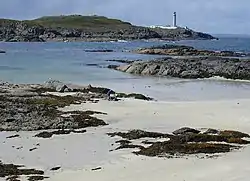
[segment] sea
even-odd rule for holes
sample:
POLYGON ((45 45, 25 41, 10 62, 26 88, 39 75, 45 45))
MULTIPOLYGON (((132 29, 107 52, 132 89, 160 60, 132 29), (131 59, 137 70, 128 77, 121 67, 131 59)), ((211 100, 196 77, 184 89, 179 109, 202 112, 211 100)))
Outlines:
POLYGON ((197 79, 195 80, 172 78, 152 77, 131 75, 106 68, 108 64, 118 64, 115 62, 110 62, 106 60, 151 60, 162 56, 150 55, 143 55, 132 53, 129 51, 139 48, 166 44, 189 45, 199 49, 218 50, 230 50, 238 52, 250 52, 250 37, 224 36, 217 40, 191 40, 171 42, 161 41, 138 41, 100 42, 57 42, 35 43, 14 43, 0 42, 0 50, 5 50, 7 54, 0 54, 0 80, 15 83, 43 83, 48 80, 59 80, 66 83, 70 83, 82 85, 86 85, 90 84, 96 86, 103 86, 108 87, 118 92, 128 92, 142 93, 152 97, 157 100, 170 101, 189 101, 241 99, 250 98, 250 81, 234 80, 229 80, 218 77, 207 79, 197 79), (96 50, 105 49, 113 50, 113 52, 102 53, 98 52, 87 52, 84 50, 96 50))

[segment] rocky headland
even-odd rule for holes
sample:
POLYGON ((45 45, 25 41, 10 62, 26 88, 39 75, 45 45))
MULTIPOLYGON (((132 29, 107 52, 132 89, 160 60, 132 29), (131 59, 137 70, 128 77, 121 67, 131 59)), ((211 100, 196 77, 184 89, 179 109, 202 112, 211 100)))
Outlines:
POLYGON ((124 72, 137 75, 149 76, 172 77, 193 79, 202 78, 208 78, 217 76, 222 77, 229 79, 235 79, 250 80, 250 61, 247 57, 250 55, 247 53, 239 53, 231 51, 221 51, 199 50, 192 47, 187 46, 165 45, 164 46, 148 48, 140 49, 133 51, 137 53, 148 54, 166 55, 166 57, 156 59, 147 61, 125 61, 117 60, 117 62, 124 63, 119 65, 109 65, 108 68, 113 69, 124 72), (241 57, 245 57, 244 59, 241 57))
POLYGON ((37 19, 31 20, 24 20, 22 21, 6 19, 0 19, 0 41, 11 42, 33 42, 56 41, 62 41, 66 42, 71 41, 107 41, 130 40, 155 39, 175 40, 186 39, 216 39, 212 36, 204 33, 196 32, 192 30, 182 28, 178 28, 175 30, 153 29, 152 28, 136 26, 130 23, 115 19, 111 19, 106 17, 100 16, 91 16, 72 15, 68 16, 54 16, 42 17, 37 19))

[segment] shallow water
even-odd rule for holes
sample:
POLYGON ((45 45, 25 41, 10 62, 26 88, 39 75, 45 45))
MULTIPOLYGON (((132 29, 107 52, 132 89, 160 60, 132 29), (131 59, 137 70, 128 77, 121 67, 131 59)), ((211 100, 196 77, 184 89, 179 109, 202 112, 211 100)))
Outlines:
MULTIPOLYGON (((154 42, 136 41, 134 42, 117 43, 112 42, 104 43, 17 43, 0 43, 0 49, 6 50, 7 54, 0 54, 0 80, 8 81, 16 83, 42 83, 49 79, 57 79, 66 82, 70 82, 80 84, 90 84, 106 86, 110 87, 118 91, 133 92, 141 92, 158 99, 177 101, 183 101, 225 99, 246 98, 250 98, 250 82, 242 82, 222 80, 188 80, 168 78, 146 77, 135 76, 104 68, 100 68, 116 62, 108 62, 105 60, 116 59, 143 59, 145 60, 152 59, 159 56, 133 54, 125 51, 143 47, 147 47, 167 43, 165 42, 154 42), (115 51, 111 53, 99 53, 85 52, 84 49, 111 49, 115 51), (98 64, 98 66, 89 66, 86 64, 98 64)), ((194 46, 198 48, 217 50, 231 50, 245 52, 250 52, 249 38, 224 38, 218 41, 185 41, 175 42, 175 44, 182 44, 194 46)))

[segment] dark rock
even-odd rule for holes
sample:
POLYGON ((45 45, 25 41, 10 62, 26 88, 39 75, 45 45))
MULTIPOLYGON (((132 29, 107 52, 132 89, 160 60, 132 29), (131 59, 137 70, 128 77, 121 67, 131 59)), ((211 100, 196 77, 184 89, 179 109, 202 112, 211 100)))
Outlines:
POLYGON ((0 50, 0 53, 6 53, 6 51, 2 50, 0 50))
POLYGON ((44 138, 50 138, 54 135, 66 135, 72 133, 76 133, 81 134, 79 133, 84 133, 87 131, 85 130, 78 131, 72 130, 59 130, 50 132, 45 131, 35 135, 35 137, 44 138))
POLYGON ((105 49, 91 49, 93 50, 90 49, 88 50, 83 50, 86 52, 101 52, 99 53, 108 52, 113 52, 113 50, 105 49))
POLYGON ((120 140, 115 142, 118 143, 122 145, 127 145, 133 143, 131 141, 127 140, 120 140))
POLYGON ((218 130, 209 128, 208 130, 203 133, 205 134, 219 134, 219 131, 218 130))
POLYGON ((169 138, 170 135, 168 134, 159 133, 155 132, 149 132, 141 130, 132 130, 126 133, 122 132, 108 133, 108 135, 112 137, 117 136, 119 136, 123 138, 131 140, 135 139, 146 138, 169 138))
POLYGON ((29 176, 28 179, 28 181, 36 181, 43 180, 48 178, 50 177, 38 176, 29 176))
POLYGON ((49 170, 54 171, 56 171, 62 168, 60 167, 54 167, 49 170))
POLYGON ((82 133, 86 133, 88 131, 84 130, 74 130, 71 132, 78 134, 82 133))
POLYGON ((124 63, 129 64, 127 63, 132 63, 136 61, 140 61, 138 60, 119 60, 113 59, 115 60, 105 60, 108 62, 113 62, 124 63))
POLYGON ((3 164, 1 161, 0 164, 0 177, 14 176, 27 175, 43 175, 44 173, 44 171, 33 169, 25 169, 21 167, 24 167, 20 165, 8 164, 3 164))
POLYGON ((173 134, 176 135, 181 135, 191 133, 195 133, 196 134, 200 133, 200 131, 192 128, 185 127, 174 131, 173 134))
POLYGON ((15 135, 14 135, 6 137, 8 139, 10 139, 19 137, 21 136, 17 134, 15 135))
POLYGON ((121 145, 114 150, 126 149, 131 148, 129 149, 133 148, 137 148, 141 149, 144 148, 144 147, 140 145, 135 145, 131 143, 133 142, 126 140, 120 140, 115 142, 120 144, 121 145))
POLYGON ((35 150, 39 148, 34 147, 36 148, 32 148, 28 150, 31 152, 35 150))
POLYGON ((140 145, 128 144, 125 144, 121 145, 114 150, 127 149, 144 149, 144 147, 140 145))
POLYGON ((7 177, 7 179, 5 180, 10 181, 20 181, 20 180, 19 176, 16 175, 12 176, 7 177))
POLYGON ((107 68, 111 69, 115 69, 120 66, 118 65, 108 65, 107 68))
POLYGON ((99 65, 94 63, 89 63, 87 64, 86 65, 86 66, 90 66, 99 67, 99 65))
POLYGON ((40 133, 36 135, 35 136, 35 137, 44 138, 50 138, 54 135, 53 134, 52 132, 47 132, 45 131, 40 133))
POLYGON ((91 169, 93 171, 101 170, 102 168, 103 167, 99 167, 91 169))

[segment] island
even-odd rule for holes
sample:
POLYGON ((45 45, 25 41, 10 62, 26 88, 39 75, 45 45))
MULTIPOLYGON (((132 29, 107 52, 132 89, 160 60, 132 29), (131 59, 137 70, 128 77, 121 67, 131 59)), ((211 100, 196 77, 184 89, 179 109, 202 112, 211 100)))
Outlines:
POLYGON ((47 16, 31 20, 24 20, 0 19, 0 41, 9 42, 34 42, 57 41, 61 42, 82 41, 107 41, 130 40, 147 40, 151 39, 162 40, 172 40, 195 39, 211 40, 217 38, 205 33, 196 32, 190 29, 179 27, 175 29, 167 29, 147 27, 138 26, 117 19, 113 19, 102 16, 92 15, 94 16, 70 15, 65 16, 63 15, 60 16, 47 16))

